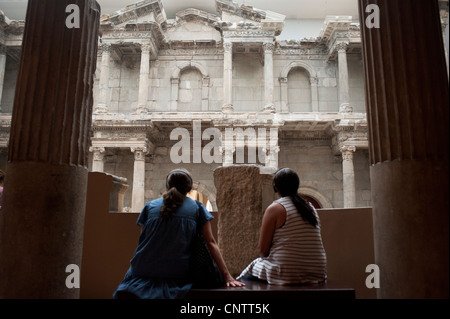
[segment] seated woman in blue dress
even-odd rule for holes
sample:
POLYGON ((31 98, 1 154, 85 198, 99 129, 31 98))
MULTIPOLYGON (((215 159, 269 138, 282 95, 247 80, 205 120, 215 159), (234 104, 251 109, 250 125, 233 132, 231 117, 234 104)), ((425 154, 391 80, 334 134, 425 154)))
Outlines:
POLYGON ((167 192, 161 198, 148 202, 144 207, 138 219, 137 223, 142 229, 137 249, 123 280, 114 293, 113 297, 117 299, 126 298, 157 299, 183 299, 192 287, 189 277, 189 262, 191 253, 191 243, 196 232, 198 222, 203 227, 204 237, 212 256, 215 260, 222 274, 227 286, 235 287, 244 286, 242 282, 236 281, 230 274, 222 257, 217 244, 212 233, 210 220, 214 218, 202 204, 185 196, 192 188, 192 178, 185 170, 173 170, 168 175, 166 181, 167 192))

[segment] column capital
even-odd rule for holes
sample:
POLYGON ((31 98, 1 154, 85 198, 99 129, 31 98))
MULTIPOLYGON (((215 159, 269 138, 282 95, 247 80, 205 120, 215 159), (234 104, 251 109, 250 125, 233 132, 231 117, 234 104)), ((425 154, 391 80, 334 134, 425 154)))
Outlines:
POLYGON ((95 147, 91 146, 89 149, 89 151, 93 153, 94 160, 103 160, 105 153, 105 147, 95 147))
POLYGON ((340 42, 335 45, 335 50, 339 53, 344 53, 348 50, 349 44, 348 42, 340 42))
POLYGON ((0 44, 0 54, 5 55, 6 55, 7 51, 7 46, 2 44, 0 44))
POLYGON ((310 84, 312 85, 316 85, 317 87, 319 80, 319 78, 315 76, 311 76, 310 79, 310 84))
POLYGON ((147 155, 149 151, 147 146, 142 146, 140 147, 131 147, 130 149, 132 153, 134 153, 135 160, 145 160, 145 155, 147 155))
POLYGON ((139 43, 139 45, 141 49, 142 53, 143 52, 149 53, 151 49, 151 44, 149 43, 139 43))
POLYGON ((340 151, 342 155, 342 159, 343 161, 350 160, 348 161, 353 160, 354 152, 356 152, 356 146, 350 146, 346 145, 340 147, 340 151))
POLYGON ((102 43, 100 46, 103 53, 110 53, 112 51, 112 47, 111 43, 102 43))
POLYGON ((264 42, 262 45, 265 52, 268 53, 273 53, 273 52, 275 49, 275 43, 271 42, 264 42))
POLYGON ((227 41, 223 43, 224 52, 227 53, 232 53, 232 50, 233 46, 232 42, 229 42, 227 41))

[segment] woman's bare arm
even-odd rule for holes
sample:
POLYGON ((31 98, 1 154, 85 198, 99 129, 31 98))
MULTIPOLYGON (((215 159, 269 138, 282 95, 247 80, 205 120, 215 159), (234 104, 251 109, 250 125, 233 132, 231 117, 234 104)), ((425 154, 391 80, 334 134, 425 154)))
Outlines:
POLYGON ((261 257, 265 257, 269 255, 269 253, 272 243, 273 237, 275 230, 283 225, 286 219, 286 212, 285 208, 281 205, 277 203, 272 203, 266 210, 263 217, 261 228, 259 241, 258 245, 260 252, 261 257))
POLYGON ((211 223, 209 221, 205 223, 203 228, 204 238, 207 244, 209 249, 212 256, 216 262, 219 268, 222 273, 227 286, 238 287, 245 286, 245 284, 241 282, 234 279, 231 275, 228 270, 225 262, 221 254, 218 246, 212 233, 211 223))

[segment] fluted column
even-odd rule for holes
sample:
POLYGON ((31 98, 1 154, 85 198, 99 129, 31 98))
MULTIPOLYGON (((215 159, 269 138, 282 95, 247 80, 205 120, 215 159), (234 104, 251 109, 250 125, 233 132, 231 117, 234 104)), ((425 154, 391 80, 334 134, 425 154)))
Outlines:
POLYGON ((2 102, 2 98, 4 79, 6 63, 6 46, 4 46, 0 44, 0 113, 2 110, 2 106, 1 108, 2 102))
POLYGON ((233 108, 232 93, 232 54, 233 44, 230 42, 224 42, 224 69, 223 88, 224 90, 223 95, 224 103, 222 107, 222 112, 231 112, 235 109, 233 108))
POLYGON ((272 43, 266 42, 268 43, 263 43, 264 55, 264 68, 265 98, 265 102, 264 111, 269 112, 275 112, 275 107, 273 101, 274 84, 273 67, 273 53, 275 45, 272 43))
POLYGON ((148 104, 149 79, 150 61, 150 44, 141 44, 141 56, 140 73, 139 86, 138 105, 136 111, 138 113, 145 113, 149 111, 148 104))
POLYGON ((108 113, 109 93, 110 61, 111 44, 105 43, 101 45, 102 51, 101 68, 100 72, 99 89, 98 102, 94 110, 94 113, 108 113))
POLYGON ((384 0, 359 0, 365 79, 365 84, 369 137, 371 186, 373 205, 375 260, 380 269, 380 287, 377 291, 380 298, 449 298, 449 183, 448 174, 449 156, 449 127, 448 82, 439 12, 438 1, 422 0, 404 0, 400 1, 384 0), (379 7, 379 28, 366 26, 366 9, 371 3, 379 7))
POLYGON ((88 170, 87 165, 93 98, 92 100, 93 79, 96 63, 100 8, 96 1, 90 0, 29 0, 12 119, 3 205, 0 215, 0 298, 78 298, 80 289, 66 287, 66 280, 69 275, 66 271, 66 267, 73 264, 81 267, 83 233, 88 170), (67 28, 65 10, 70 5, 76 5, 79 9, 80 28, 67 28))
POLYGON ((93 158, 92 171, 95 172, 104 172, 104 162, 105 148, 103 147, 91 147, 90 150, 93 154, 93 158))
POLYGON ((353 161, 354 157, 354 152, 356 151, 356 147, 352 146, 346 146, 341 148, 342 158, 343 182, 343 190, 344 208, 351 208, 356 206, 356 197, 355 178, 354 165, 353 161))
POLYGON ((339 84, 339 112, 352 112, 352 109, 350 105, 349 96, 349 81, 348 72, 347 53, 348 43, 343 42, 336 45, 336 48, 338 56, 338 62, 339 84))
POLYGON ((145 202, 145 156, 148 151, 146 147, 132 147, 130 152, 134 153, 134 165, 133 178, 132 201, 132 212, 140 212, 144 206, 145 202))

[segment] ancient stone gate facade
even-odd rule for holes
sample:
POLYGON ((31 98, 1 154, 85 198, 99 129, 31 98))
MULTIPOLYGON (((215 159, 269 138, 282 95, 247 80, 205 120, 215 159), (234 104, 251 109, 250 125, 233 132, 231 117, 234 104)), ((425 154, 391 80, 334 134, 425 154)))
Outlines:
MULTIPOLYGON (((101 17, 100 35, 94 94, 94 108, 90 154, 90 169, 126 178, 129 186, 124 199, 124 211, 139 211, 146 201, 159 197, 164 189, 165 177, 172 168, 181 167, 188 169, 194 177, 196 190, 206 197, 212 210, 216 209, 213 171, 216 167, 237 164, 256 164, 269 173, 281 167, 291 167, 299 173, 302 185, 299 192, 312 199, 322 208, 368 206, 371 202, 369 173, 367 125, 364 96, 360 27, 350 16, 331 16, 326 18, 317 37, 308 39, 278 40, 285 26, 285 17, 280 14, 234 3, 228 0, 216 0, 216 15, 192 8, 178 12, 175 19, 167 19, 162 0, 146 0, 128 6, 120 11, 101 17), (180 137, 172 134, 175 129, 188 131, 190 152, 188 161, 175 163, 171 154, 180 137), (195 159, 195 145, 205 148, 215 137, 203 135, 209 128, 219 132, 215 153, 216 162, 195 159), (243 132, 242 138, 226 135, 227 129, 243 132), (262 155, 250 161, 248 155, 256 149, 262 155), (195 125, 200 125, 202 134, 199 139, 195 132, 195 125), (252 130, 256 134, 257 144, 250 144, 252 130)), ((1 168, 5 166, 8 138, 24 21, 11 21, 2 15, 0 30, 0 73, 2 80, 0 126, 1 168)))

